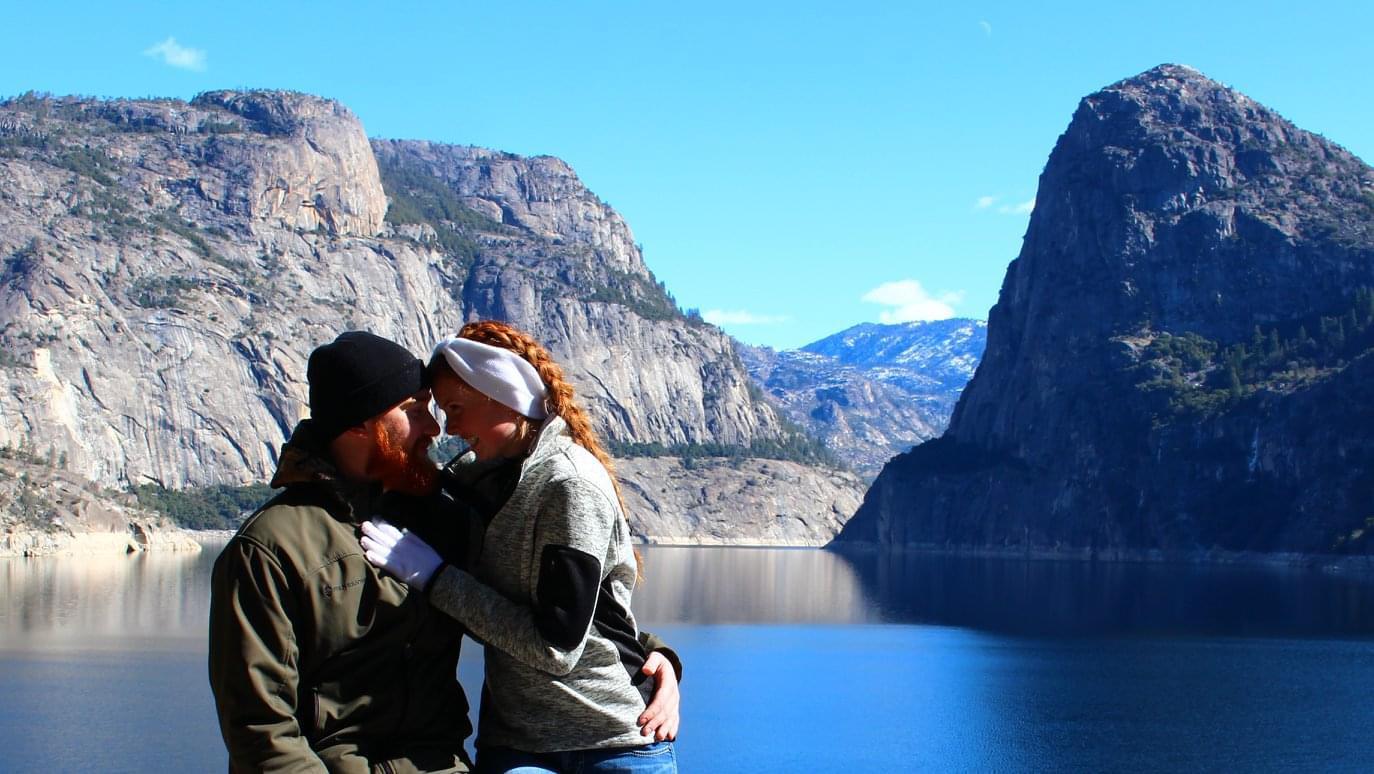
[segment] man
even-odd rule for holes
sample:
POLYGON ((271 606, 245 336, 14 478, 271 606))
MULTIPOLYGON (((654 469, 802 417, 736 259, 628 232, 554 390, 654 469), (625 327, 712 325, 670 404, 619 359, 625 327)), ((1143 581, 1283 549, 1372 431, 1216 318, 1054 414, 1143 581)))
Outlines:
MULTIPOLYGON (((433 609, 421 593, 370 566, 358 543, 358 524, 378 514, 413 530, 451 557, 467 557, 480 534, 458 504, 434 496, 440 474, 426 453, 439 428, 431 413, 423 363, 394 342, 363 332, 348 332, 312 352, 307 367, 311 418, 301 421, 284 447, 271 486, 285 489, 247 520, 216 561, 212 578, 208 670, 232 771, 459 772, 470 770, 463 743, 470 731, 467 700, 455 676, 462 630, 456 622, 433 609)), ((676 702, 676 673, 664 658, 650 662, 663 693, 676 702)))

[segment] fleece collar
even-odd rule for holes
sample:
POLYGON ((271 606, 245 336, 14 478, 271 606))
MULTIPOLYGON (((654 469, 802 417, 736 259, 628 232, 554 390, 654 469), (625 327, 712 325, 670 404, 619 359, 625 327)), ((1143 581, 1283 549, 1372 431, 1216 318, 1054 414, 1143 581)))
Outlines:
POLYGON ((282 448, 277 467, 270 484, 273 488, 314 487, 333 502, 334 507, 329 509, 339 518, 350 523, 356 523, 368 517, 371 505, 380 493, 380 486, 371 482, 356 482, 342 476, 330 458, 328 450, 329 443, 311 419, 300 421, 282 448))

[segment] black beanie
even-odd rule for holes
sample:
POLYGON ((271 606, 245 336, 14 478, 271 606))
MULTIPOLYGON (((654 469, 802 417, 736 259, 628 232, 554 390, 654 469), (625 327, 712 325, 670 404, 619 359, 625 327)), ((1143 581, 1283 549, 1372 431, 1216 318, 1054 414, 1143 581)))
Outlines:
POLYGON ((364 331, 349 331, 341 334, 332 342, 316 348, 309 356, 307 372, 311 418, 324 436, 331 440, 346 430, 384 412, 427 386, 423 363, 403 347, 389 340, 364 331))

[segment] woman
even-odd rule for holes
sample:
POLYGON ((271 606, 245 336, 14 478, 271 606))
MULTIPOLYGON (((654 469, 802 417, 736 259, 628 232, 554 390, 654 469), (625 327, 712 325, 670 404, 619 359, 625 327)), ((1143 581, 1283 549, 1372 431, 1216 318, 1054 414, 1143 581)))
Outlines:
POLYGON ((629 604, 639 568, 611 464, 559 367, 537 341, 505 323, 486 321, 466 325, 457 336, 436 346, 430 365, 433 395, 446 418, 446 432, 466 439, 470 451, 448 469, 478 502, 489 503, 482 553, 471 574, 447 565, 415 536, 384 524, 364 524, 364 547, 369 560, 426 589, 432 604, 464 624, 486 647, 486 679, 477 744, 479 771, 544 770, 676 772, 675 752, 670 740, 644 745, 638 723, 653 685, 642 672, 646 657, 629 604))

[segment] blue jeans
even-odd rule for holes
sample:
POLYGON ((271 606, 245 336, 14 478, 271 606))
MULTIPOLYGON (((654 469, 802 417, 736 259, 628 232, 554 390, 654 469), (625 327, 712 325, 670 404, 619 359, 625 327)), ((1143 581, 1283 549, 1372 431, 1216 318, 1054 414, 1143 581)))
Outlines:
POLYGON ((676 774, 677 769, 674 743, 664 741, 642 746, 599 750, 585 750, 536 754, 504 748, 486 748, 479 750, 476 767, 478 774, 641 774, 676 774))

